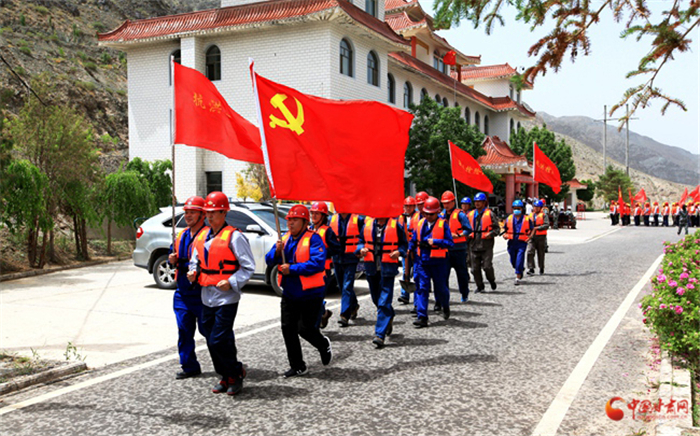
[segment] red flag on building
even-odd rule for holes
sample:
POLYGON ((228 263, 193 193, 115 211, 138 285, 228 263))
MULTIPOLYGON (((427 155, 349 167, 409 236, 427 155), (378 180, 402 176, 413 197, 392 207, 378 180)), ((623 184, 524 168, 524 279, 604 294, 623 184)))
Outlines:
POLYGON ((634 198, 634 200, 635 202, 644 203, 647 201, 647 196, 643 188, 640 189, 640 190, 634 198))
POLYGON ((688 190, 686 187, 679 203, 679 207, 682 207, 682 205, 686 204, 687 199, 689 195, 688 190))
POLYGON ((692 197, 695 202, 700 202, 700 184, 689 193, 689 196, 692 197))
POLYGON ((450 50, 444 55, 443 59, 443 63, 447 65, 456 65, 456 53, 454 50, 450 50))
POLYGON ((484 174, 482 169, 475 159, 468 153, 460 148, 450 141, 448 141, 450 150, 452 173, 453 178, 467 185, 479 190, 493 193, 493 185, 486 175, 484 174))
POLYGON ((230 108, 213 83, 198 71, 173 62, 175 106, 175 128, 174 143, 204 148, 217 152, 229 158, 249 162, 262 164, 264 162, 261 147, 260 134, 258 128, 230 108))
POLYGON ((267 172, 273 196, 278 199, 331 201, 339 212, 366 214, 375 217, 391 217, 401 214, 404 195, 404 181, 405 153, 409 140, 409 131, 413 118, 412 114, 375 101, 337 101, 304 94, 294 89, 268 80, 255 73, 251 62, 251 72, 260 108, 259 112, 267 172))
POLYGON ((540 150, 536 143, 534 143, 534 175, 533 177, 536 182, 542 183, 551 187, 554 193, 558 194, 561 190, 561 184, 562 184, 559 171, 555 164, 540 150))

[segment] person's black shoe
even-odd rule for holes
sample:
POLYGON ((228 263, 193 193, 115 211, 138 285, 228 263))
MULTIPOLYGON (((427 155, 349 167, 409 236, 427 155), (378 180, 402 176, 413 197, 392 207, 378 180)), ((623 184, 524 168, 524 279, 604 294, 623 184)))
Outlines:
POLYGON ((302 369, 290 369, 284 373, 284 378, 288 378, 305 375, 308 371, 306 367, 302 369))
POLYGON ((329 320, 332 315, 332 311, 326 309, 323 315, 322 316, 320 324, 320 328, 323 329, 327 327, 328 323, 329 320))
POLYGON ((416 328, 421 328, 428 327, 428 319, 425 317, 420 317, 414 321, 413 324, 415 327, 416 328))
POLYGON ((414 306, 410 311, 411 314, 417 314, 417 308, 414 306))
POLYGON ((475 292, 476 293, 484 293, 485 291, 485 289, 483 288, 477 288, 475 292))
POLYGON ((243 386, 243 377, 229 377, 228 382, 228 387, 226 393, 231 396, 239 394, 242 390, 243 386))
POLYGON ((544 275, 544 269, 540 269, 540 275, 544 275))
POLYGON ((349 325, 348 319, 341 315, 340 316, 338 322, 339 326, 342 327, 348 327, 349 325))
POLYGON ((393 332, 393 321, 394 317, 391 317, 388 325, 386 331, 386 336, 390 336, 393 332))
POLYGON ((361 305, 357 304, 356 305, 354 309, 351 314, 350 318, 351 320, 355 320, 357 318, 358 314, 358 313, 360 306, 361 305))
POLYGON ((222 379, 213 389, 212 387, 212 392, 216 394, 227 392, 228 386, 228 382, 226 379, 222 379))
POLYGON ((444 308, 443 311, 443 319, 448 320, 450 316, 450 309, 448 308, 444 308))
POLYGON ((376 349, 380 349, 384 347, 384 339, 383 339, 379 337, 375 337, 372 342, 375 345, 376 349))
POLYGON ((328 337, 324 336, 327 342, 327 346, 319 350, 322 364, 325 366, 329 365, 331 363, 333 355, 332 351, 332 347, 330 339, 328 337))
POLYGON ((435 304, 433 310, 436 312, 440 312, 442 311, 442 307, 438 304, 435 304))
POLYGON ((179 380, 186 379, 191 377, 195 377, 201 374, 201 369, 199 370, 189 372, 181 371, 176 373, 176 379, 179 380))
POLYGON ((530 269, 527 271, 527 275, 535 275, 535 271, 534 269, 530 269))
POLYGON ((497 284, 494 280, 494 282, 490 282, 490 285, 492 290, 496 290, 497 288, 497 284))
POLYGON ((409 297, 403 296, 403 295, 398 297, 398 301, 402 304, 410 304, 410 300, 409 297))

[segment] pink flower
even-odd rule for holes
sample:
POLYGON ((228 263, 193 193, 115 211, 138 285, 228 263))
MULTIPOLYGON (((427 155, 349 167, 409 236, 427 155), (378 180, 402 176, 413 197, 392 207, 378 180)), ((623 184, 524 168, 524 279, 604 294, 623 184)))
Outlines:
POLYGON ((683 308, 680 306, 676 306, 675 310, 677 314, 679 314, 683 313, 683 308))
POLYGON ((646 324, 647 322, 647 318, 643 318, 643 323, 646 324))
POLYGON ((690 275, 686 272, 683 272, 679 277, 680 280, 684 280, 688 278, 689 276, 690 275))
POLYGON ((638 306, 641 310, 642 307, 642 305, 641 301, 638 305, 638 306))
POLYGON ((676 293, 680 296, 682 296, 685 292, 685 290, 684 289, 679 287, 676 291, 676 293))
POLYGON ((666 309, 667 307, 667 305, 665 304, 661 304, 659 307, 659 309, 666 309))
POLYGON ((692 284, 688 284, 687 287, 689 289, 695 289, 695 286, 692 284))
POLYGON ((673 264, 673 262, 669 261, 668 264, 668 266, 672 266, 673 264))
POLYGON ((669 286, 671 287, 675 287, 677 286, 677 282, 672 280, 671 279, 668 283, 669 286))
POLYGON ((666 276, 662 274, 660 274, 657 278, 658 282, 662 283, 666 281, 666 276))

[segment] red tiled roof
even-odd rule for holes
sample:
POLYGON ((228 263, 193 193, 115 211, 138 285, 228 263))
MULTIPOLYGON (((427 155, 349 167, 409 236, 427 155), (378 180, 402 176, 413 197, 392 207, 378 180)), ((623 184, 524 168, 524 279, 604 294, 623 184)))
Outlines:
POLYGON ((404 38, 397 34, 385 23, 354 6, 346 0, 271 0, 263 2, 208 10, 133 21, 128 20, 115 30, 98 35, 98 41, 108 43, 129 42, 152 39, 164 39, 185 34, 225 28, 231 28, 249 24, 276 21, 305 16, 338 8, 354 20, 384 37, 392 42, 405 45, 409 44, 404 38))
POLYGON ((385 20, 388 25, 396 32, 409 28, 421 26, 427 26, 428 24, 425 19, 425 18, 419 21, 413 21, 405 11, 400 13, 385 16, 385 20))
POLYGON ((385 3, 385 11, 392 11, 392 10, 404 7, 413 5, 418 4, 418 0, 408 0, 410 1, 402 0, 386 0, 385 3))
POLYGON ((487 136, 484 140, 482 147, 488 153, 484 156, 477 157, 477 162, 483 166, 500 166, 509 165, 528 166, 528 162, 525 156, 515 154, 509 146, 497 136, 487 136))
POLYGON ((514 110, 518 110, 526 116, 534 117, 535 113, 528 110, 508 97, 489 97, 469 87, 438 71, 432 67, 406 53, 400 52, 393 52, 388 55, 402 64, 407 66, 452 89, 454 89, 467 97, 495 111, 514 110))
MULTIPOLYGON (((511 77, 517 74, 516 70, 507 63, 505 64, 493 65, 474 67, 464 67, 461 71, 461 76, 463 81, 473 81, 493 79, 511 77)), ((526 87, 532 88, 532 84, 529 82, 525 82, 526 87)), ((452 72, 452 76, 456 78, 457 76, 457 72, 452 72)))
POLYGON ((588 186, 585 184, 583 184, 575 178, 571 180, 564 183, 567 185, 573 190, 587 189, 588 186))

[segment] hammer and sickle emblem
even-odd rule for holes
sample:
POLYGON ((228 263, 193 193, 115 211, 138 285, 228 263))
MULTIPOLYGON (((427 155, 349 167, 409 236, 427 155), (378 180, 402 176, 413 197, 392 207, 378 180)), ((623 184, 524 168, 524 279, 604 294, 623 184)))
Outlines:
POLYGON ((285 119, 285 120, 280 119, 270 114, 270 127, 274 128, 278 126, 284 128, 290 129, 298 135, 304 133, 302 126, 304 123, 304 114, 303 107, 299 101, 295 98, 297 106, 297 115, 295 118, 284 102, 287 98, 287 96, 283 94, 276 94, 270 101, 273 107, 280 110, 285 119))

